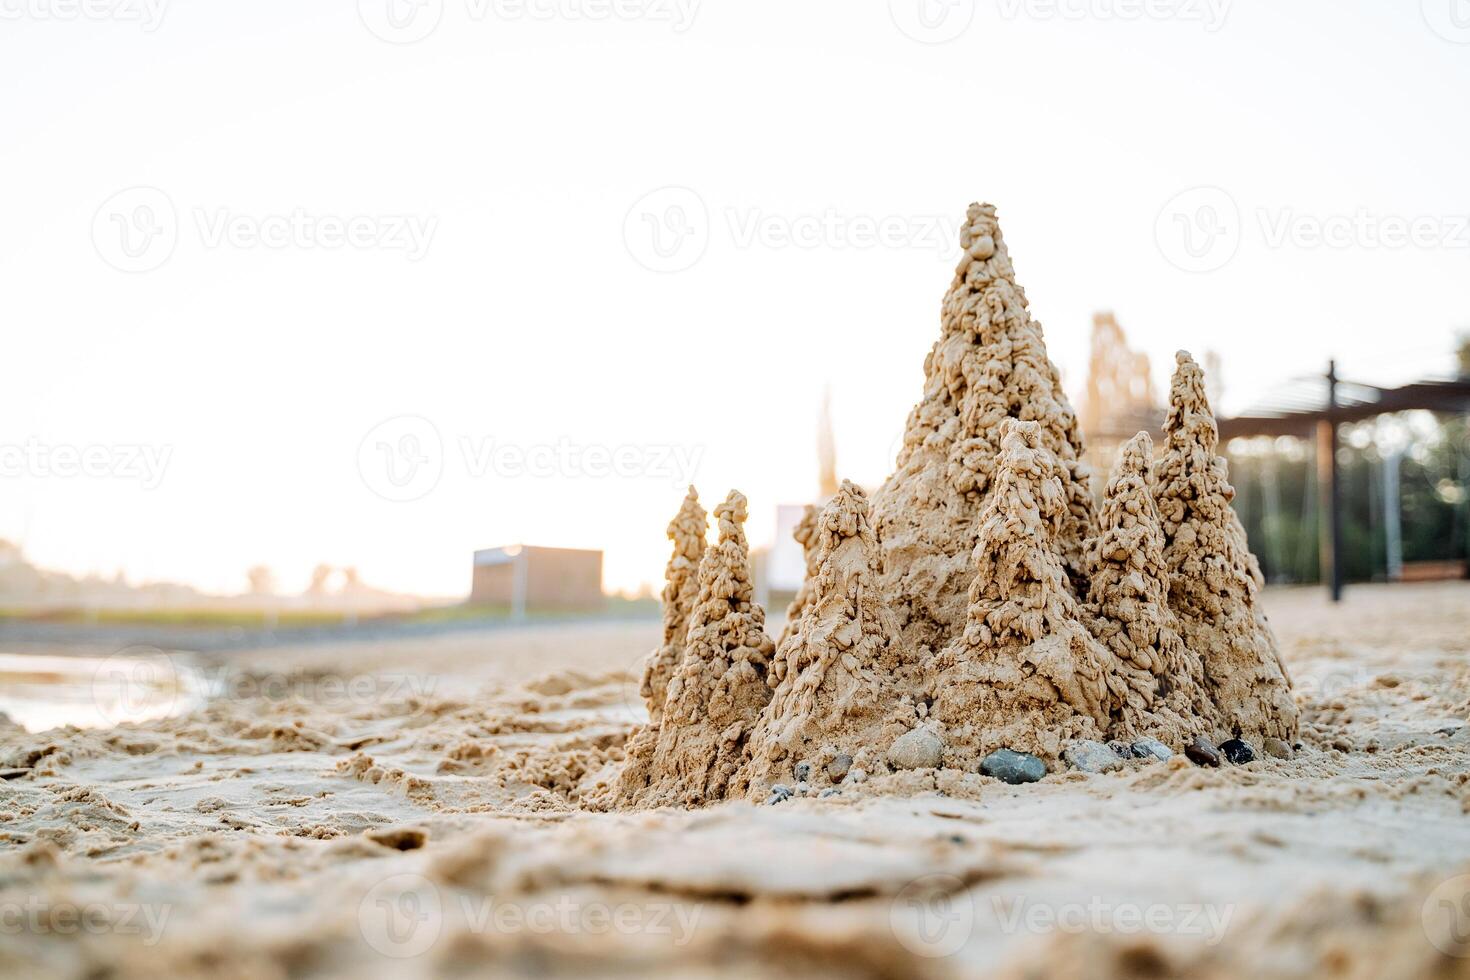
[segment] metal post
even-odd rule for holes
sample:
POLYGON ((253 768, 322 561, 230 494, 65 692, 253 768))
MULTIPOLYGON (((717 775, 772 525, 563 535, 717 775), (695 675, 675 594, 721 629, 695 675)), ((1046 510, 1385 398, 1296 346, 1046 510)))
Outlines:
POLYGON ((1401 581, 1403 568, 1402 552, 1400 486, 1400 474, 1401 450, 1394 448, 1384 455, 1382 468, 1383 486, 1383 503, 1385 523, 1386 570, 1388 581, 1401 581))
POLYGON ((1320 537, 1320 565, 1323 581, 1328 584, 1332 601, 1340 602, 1342 592, 1340 479, 1337 459, 1338 431, 1336 395, 1337 378, 1334 360, 1330 365, 1326 376, 1327 392, 1325 417, 1318 425, 1317 460, 1319 490, 1322 500, 1322 522, 1320 537))
POLYGON ((512 618, 517 621, 526 619, 529 566, 529 559, 528 550, 523 545, 513 559, 512 600, 512 618))

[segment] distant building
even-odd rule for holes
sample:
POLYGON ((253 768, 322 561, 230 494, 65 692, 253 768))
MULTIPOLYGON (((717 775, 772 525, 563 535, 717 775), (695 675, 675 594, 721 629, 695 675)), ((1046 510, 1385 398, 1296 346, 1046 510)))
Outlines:
POLYGON ((516 615, 523 615, 527 609, 574 610, 595 610, 603 607, 602 574, 603 555, 601 551, 513 545, 477 551, 474 555, 470 604, 506 606, 516 615))

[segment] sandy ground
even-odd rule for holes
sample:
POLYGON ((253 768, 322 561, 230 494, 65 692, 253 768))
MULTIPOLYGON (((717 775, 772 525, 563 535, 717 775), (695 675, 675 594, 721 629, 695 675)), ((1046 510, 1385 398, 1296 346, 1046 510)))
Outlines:
POLYGON ((183 713, 101 729, 32 733, 0 721, 0 972, 21 977, 584 976, 778 975, 907 977, 1018 976, 1470 977, 1470 585, 1353 588, 1337 610, 1316 590, 1271 591, 1266 598, 1306 719, 1297 757, 1206 771, 1178 758, 1104 775, 1057 773, 1023 788, 952 770, 874 780, 833 797, 688 812, 603 813, 596 808, 641 710, 634 670, 657 639, 657 623, 578 626, 234 655, 227 661, 176 657, 88 667, 122 686, 93 696, 104 719, 158 715, 160 701, 183 713))

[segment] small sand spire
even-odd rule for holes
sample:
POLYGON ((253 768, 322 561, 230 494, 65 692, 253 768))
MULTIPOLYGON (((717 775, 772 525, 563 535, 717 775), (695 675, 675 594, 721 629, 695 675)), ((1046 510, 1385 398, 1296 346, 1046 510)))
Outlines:
POLYGON ((1199 657, 1184 645, 1168 603, 1169 583, 1163 556, 1164 536, 1152 491, 1152 439, 1142 431, 1121 448, 1106 488, 1098 537, 1088 544, 1094 560, 1086 609, 1091 633, 1115 655, 1128 693, 1109 736, 1128 739, 1149 735, 1181 749, 1193 735, 1215 728, 1215 710, 1204 687, 1203 669, 1199 657))
POLYGON ((805 508, 801 519, 793 530, 792 537, 802 547, 805 566, 803 580, 786 612, 786 621, 777 643, 778 648, 793 631, 808 602, 819 562, 818 527, 823 507, 809 503, 805 508))
POLYGON ((646 661, 640 691, 646 701, 651 720, 656 724, 662 714, 669 679, 681 660, 690 613, 698 596, 698 567, 706 548, 707 516, 699 501, 696 489, 691 485, 678 512, 667 528, 667 536, 673 543, 673 552, 667 564, 665 574, 666 584, 662 594, 663 629, 661 646, 646 661))
POLYGON ((942 307, 942 334, 926 358, 923 396, 910 415, 895 470, 874 497, 873 514, 885 558, 885 589, 909 646, 921 660, 923 647, 935 652, 958 636, 964 627, 971 552, 979 532, 978 516, 988 493, 999 447, 1001 421, 1011 417, 1038 422, 1041 443, 1058 459, 1064 504, 1058 536, 1069 575, 1079 587, 1085 579, 1083 543, 1092 531, 1092 505, 1076 417, 1061 387, 1059 373, 1048 359, 1039 324, 1031 319, 992 206, 971 205, 960 241, 965 253, 942 307))
POLYGON ((870 744, 882 721, 884 695, 898 667, 897 630, 878 590, 882 562, 865 492, 850 481, 845 481, 821 514, 816 526, 815 560, 805 612, 778 649, 768 677, 775 693, 751 740, 751 760, 739 776, 737 791, 765 795, 772 783, 791 780, 795 762, 808 761, 824 783, 826 767, 839 752, 870 744))
POLYGON ((771 694, 765 678, 774 645, 764 631, 765 612, 754 600, 747 542, 743 527, 747 514, 747 499, 735 490, 713 511, 719 525, 719 543, 705 551, 698 570, 698 596, 689 621, 683 656, 669 683, 658 740, 648 769, 646 786, 624 784, 619 788, 624 802, 636 806, 698 805, 724 798, 730 781, 746 756, 746 742, 771 694))
POLYGON ((645 661, 640 687, 650 718, 649 723, 632 732, 625 749, 626 762, 619 781, 619 790, 632 792, 647 786, 653 753, 657 745, 669 681, 682 659, 689 618, 698 596, 698 568, 706 550, 707 514, 699 502, 696 488, 690 486, 678 512, 667 528, 667 535, 674 548, 665 570, 666 583, 662 593, 662 643, 645 661))
POLYGON ((1248 549, 1245 532, 1231 505, 1233 494, 1226 461, 1217 454, 1218 430, 1205 393, 1203 373, 1187 352, 1178 352, 1166 423, 1167 445, 1155 468, 1157 503, 1165 536, 1164 559, 1170 582, 1169 600, 1186 646, 1201 658, 1208 691, 1221 712, 1221 737, 1241 732, 1246 738, 1277 737, 1291 742, 1296 736, 1298 714, 1272 632, 1255 602, 1261 580, 1259 566, 1248 549))
POLYGON ((973 552, 974 578, 964 633, 941 653, 934 666, 941 671, 934 682, 932 715, 948 727, 949 765, 971 769, 985 753, 1005 746, 1055 759, 1070 738, 1101 739, 1127 692, 1112 656, 1089 635, 1065 571, 1062 543, 1071 516, 1063 469, 1046 445, 1042 423, 1007 419, 1000 423, 1001 451, 994 474, 994 485, 981 515, 978 540, 973 552))

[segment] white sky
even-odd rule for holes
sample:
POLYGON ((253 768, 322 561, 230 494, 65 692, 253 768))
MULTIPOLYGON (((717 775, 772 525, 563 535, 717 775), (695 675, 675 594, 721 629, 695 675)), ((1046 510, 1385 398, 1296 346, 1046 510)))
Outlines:
MULTIPOLYGON (((445 0, 437 28, 413 45, 381 41, 386 1, 173 0, 151 31, 131 19, 144 0, 86 0, 98 13, 69 19, 71 0, 0 0, 0 300, 8 342, 0 405, 0 529, 45 566, 240 590, 247 566, 264 561, 294 590, 318 561, 357 565, 372 584, 449 596, 466 590, 472 549, 516 541, 605 548, 610 588, 658 579, 666 552, 662 530, 683 492, 657 446, 698 453, 697 482, 709 507, 735 485, 752 499, 751 538, 770 539, 776 503, 805 500, 815 488, 814 427, 823 385, 831 384, 841 475, 880 482, 915 397, 955 255, 932 242, 977 198, 997 203, 1020 277, 1074 394, 1082 381, 1092 311, 1110 307, 1162 377, 1177 346, 1221 352, 1230 408, 1279 378, 1319 370, 1333 353, 1353 377, 1381 381, 1442 365, 1456 329, 1470 326, 1470 125, 1470 7, 1462 0, 1211 0, 1149 0, 1151 16, 1128 18, 1128 0, 1012 0, 921 0, 872 0, 618 0, 621 16, 591 19, 602 0, 530 0, 533 10, 486 0, 445 0), (312 218, 407 218, 430 233, 422 257, 386 247, 334 247, 295 232, 271 247, 241 239, 267 218, 299 212, 312 218), (469 446, 634 447, 651 472, 597 478, 561 463, 558 477, 486 472, 469 446), (1178 269, 1173 209, 1221 200, 1180 192, 1219 187, 1240 215, 1202 273, 1178 269), (655 196, 650 220, 634 204, 667 185, 692 189, 698 206, 681 213, 708 248, 681 272, 650 272, 646 219, 677 227, 685 197, 655 196), (161 190, 176 216, 176 247, 141 254, 148 271, 122 272, 121 225, 158 196, 113 196, 137 185, 161 190), (402 415, 427 419, 429 490, 408 503, 384 500, 379 441, 396 453, 423 423, 377 425, 402 415), (1315 221, 1366 214, 1343 248, 1306 241, 1315 221), (850 222, 868 219, 915 229, 900 242, 860 248, 850 222), (1371 230, 1422 217, 1420 245, 1379 247, 1371 230), (132 445, 168 455, 160 483, 149 487, 126 457, 132 445), (778 244, 772 234, 829 214, 813 248, 778 244), (65 446, 88 450, 107 476, 66 475, 65 446)), ((393 220, 371 227, 400 243, 393 220)))

